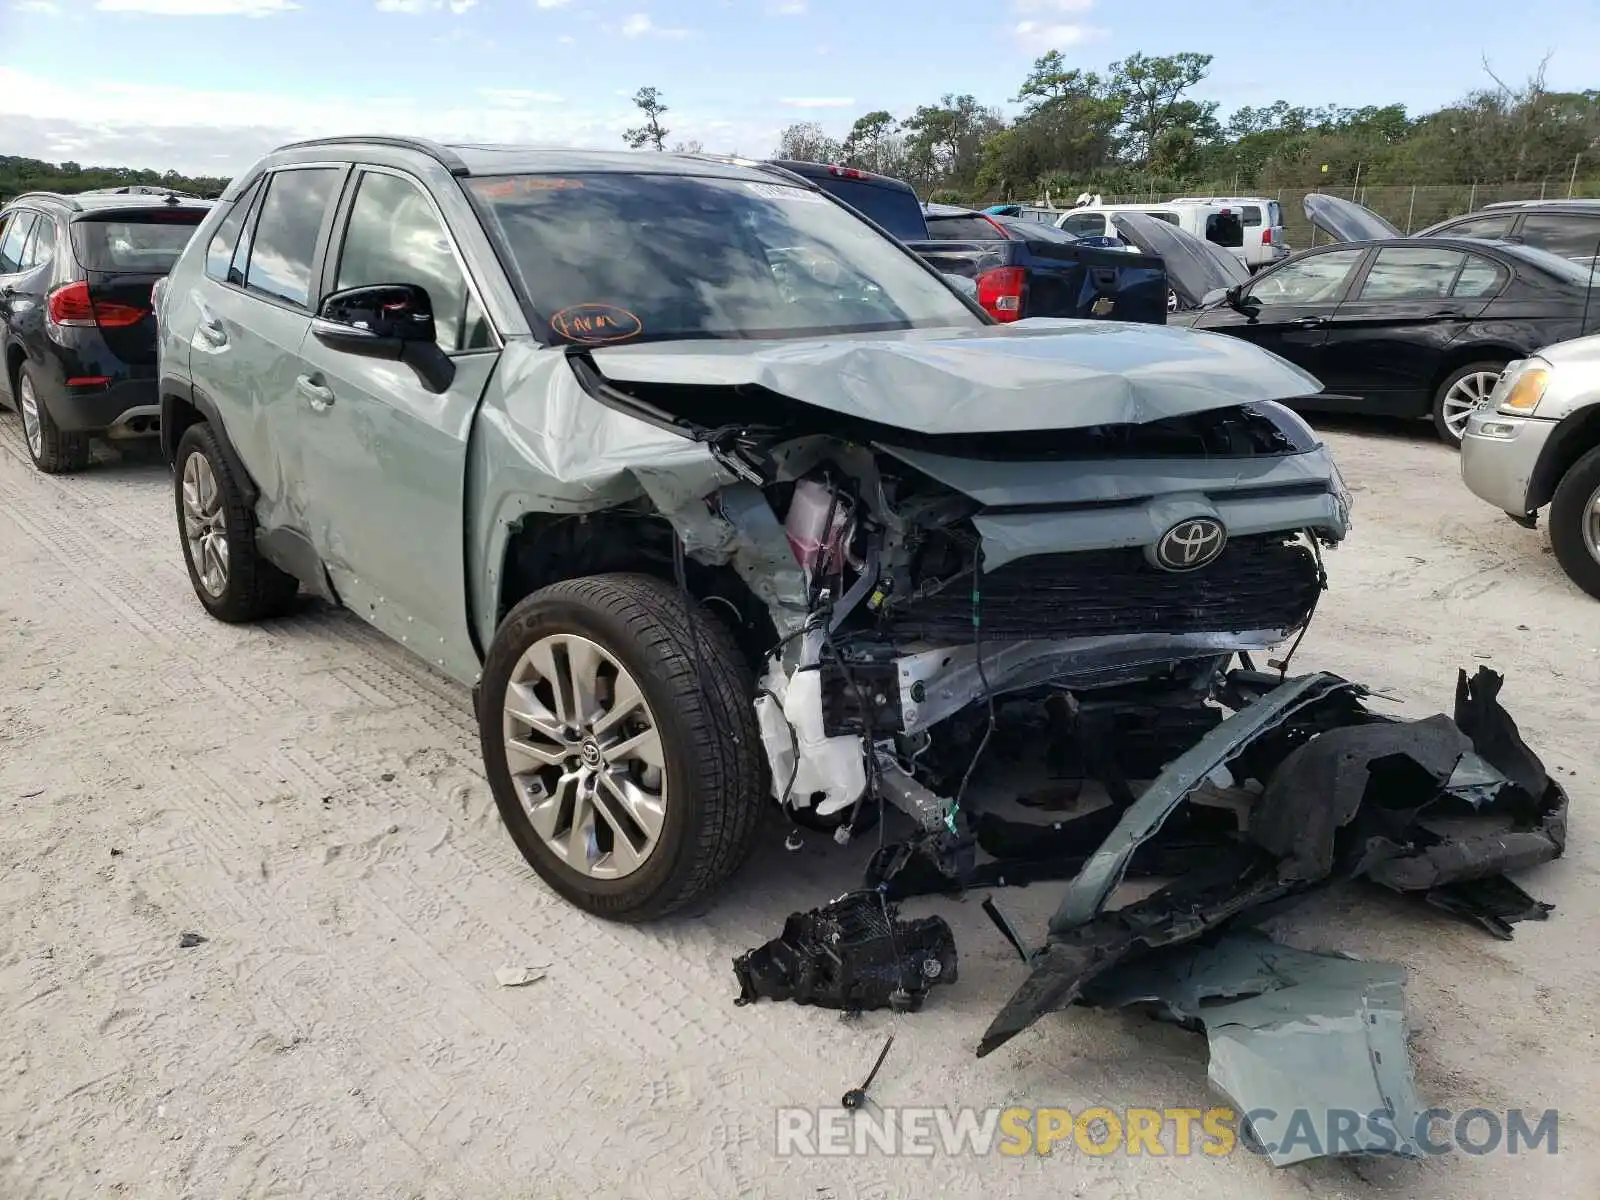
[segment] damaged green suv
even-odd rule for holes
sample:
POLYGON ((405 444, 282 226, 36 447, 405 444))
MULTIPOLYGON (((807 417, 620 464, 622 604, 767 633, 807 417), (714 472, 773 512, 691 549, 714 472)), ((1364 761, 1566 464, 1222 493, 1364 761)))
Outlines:
POLYGON ((300 590, 347 608, 475 690, 486 772, 509 832, 536 872, 569 901, 616 920, 654 918, 710 891, 745 858, 764 804, 844 835, 886 800, 930 826, 952 819, 955 803, 932 764, 959 748, 994 698, 1040 688, 1206 688, 1236 653, 1272 648, 1306 624, 1323 583, 1320 549, 1345 537, 1350 500, 1329 454, 1281 400, 1316 392, 1316 379, 1239 340, 1154 326, 1047 320, 999 324, 879 228, 782 168, 702 157, 439 145, 369 137, 287 145, 235 179, 158 294, 163 441, 172 462, 180 541, 199 603, 219 619, 244 622, 286 611, 300 590))

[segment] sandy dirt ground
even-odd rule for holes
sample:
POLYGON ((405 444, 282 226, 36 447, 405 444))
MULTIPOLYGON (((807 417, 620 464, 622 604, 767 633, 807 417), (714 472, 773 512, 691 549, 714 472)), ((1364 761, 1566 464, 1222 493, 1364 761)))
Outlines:
MULTIPOLYGON (((835 1014, 776 1003, 735 1009, 731 958, 777 933, 785 916, 852 887, 871 848, 812 840, 792 854, 773 823, 756 858, 709 910, 640 930, 600 923, 562 904, 538 882, 505 837, 481 773, 468 695, 347 615, 312 606, 289 620, 242 630, 208 620, 194 599, 179 554, 169 482, 156 458, 109 455, 80 477, 48 479, 28 466, 15 417, 0 422, 0 1197, 787 1197, 822 1200, 941 1196, 1170 1200, 1198 1197, 1594 1198, 1600 1174, 1600 952, 1594 704, 1600 695, 1600 610, 1559 575, 1542 534, 1517 529, 1461 489, 1454 455, 1418 432, 1346 427, 1329 433, 1357 497, 1355 534, 1328 560, 1333 584, 1297 662, 1384 686, 1411 716, 1450 710, 1456 669, 1485 662, 1508 674, 1505 703, 1574 799, 1568 856, 1521 881, 1559 910, 1506 943, 1438 913, 1365 889, 1330 893, 1278 920, 1274 932, 1295 944, 1406 963, 1418 1087, 1425 1101, 1452 1109, 1560 1109, 1559 1153, 1323 1162, 1277 1171, 1255 1157, 1090 1156, 801 1159, 775 1156, 777 1105, 831 1105, 861 1077, 890 1029, 898 1038, 872 1092, 883 1105, 1207 1106, 1204 1039, 1132 1014, 1080 1010, 1047 1017, 994 1056, 974 1058, 978 1036, 1023 972, 971 898, 908 905, 948 916, 961 947, 960 979, 915 1016, 871 1013, 845 1024, 835 1014), (549 966, 542 983, 501 988, 496 967, 549 966)), ((1058 889, 1044 884, 1004 896, 1011 916, 1035 938, 1058 889)))

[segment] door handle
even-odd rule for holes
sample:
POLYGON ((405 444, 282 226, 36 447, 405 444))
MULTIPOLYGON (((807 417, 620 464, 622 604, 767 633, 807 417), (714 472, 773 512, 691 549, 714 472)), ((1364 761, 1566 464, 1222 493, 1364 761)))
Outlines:
POLYGON ((197 330, 204 339, 213 346, 220 347, 227 345, 228 337, 225 327, 216 319, 202 317, 197 326, 197 330))
POLYGON ((1323 326, 1327 323, 1327 318, 1319 316, 1307 316, 1295 320, 1291 323, 1297 327, 1308 328, 1323 326))
POLYGON ((312 409, 319 412, 325 410, 334 403, 334 394, 331 389, 314 381, 311 376, 301 375, 296 380, 297 389, 306 396, 312 409))

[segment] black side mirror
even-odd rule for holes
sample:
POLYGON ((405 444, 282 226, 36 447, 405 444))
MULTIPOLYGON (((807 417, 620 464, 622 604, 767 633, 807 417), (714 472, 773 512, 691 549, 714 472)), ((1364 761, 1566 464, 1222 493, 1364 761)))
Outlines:
POLYGON ((381 284, 344 289, 325 296, 312 322, 311 333, 325 345, 351 354, 401 361, 413 367, 432 391, 443 392, 454 378, 454 363, 439 349, 431 299, 423 287, 407 284, 381 284))
POLYGON ((1246 285, 1240 284, 1228 289, 1226 296, 1226 301, 1230 306, 1247 315, 1252 315, 1260 311, 1260 303, 1253 297, 1246 295, 1244 289, 1246 285))

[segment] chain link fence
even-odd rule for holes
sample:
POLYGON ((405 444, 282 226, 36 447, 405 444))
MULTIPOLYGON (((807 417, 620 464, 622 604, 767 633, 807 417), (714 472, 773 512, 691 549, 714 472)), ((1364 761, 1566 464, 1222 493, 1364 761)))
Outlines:
MULTIPOLYGON (((1408 234, 1451 217, 1461 215, 1495 202, 1575 198, 1600 198, 1600 178, 1524 183, 1445 185, 1385 185, 1319 189, 1359 203, 1379 214, 1408 234)), ((1278 200, 1290 247, 1299 250, 1330 239, 1316 233, 1304 215, 1303 200, 1313 189, 1266 189, 1255 193, 1247 190, 1236 193, 1210 191, 1211 195, 1238 194, 1278 200)), ((1143 204, 1167 202, 1183 195, 1196 196, 1209 194, 1198 189, 1181 193, 1099 194, 1105 204, 1143 204)), ((1048 196, 1056 208, 1068 208, 1079 193, 1048 196)))

